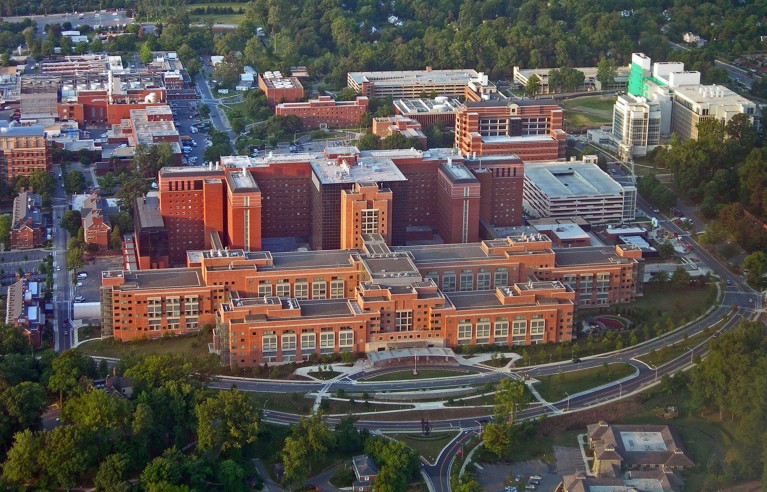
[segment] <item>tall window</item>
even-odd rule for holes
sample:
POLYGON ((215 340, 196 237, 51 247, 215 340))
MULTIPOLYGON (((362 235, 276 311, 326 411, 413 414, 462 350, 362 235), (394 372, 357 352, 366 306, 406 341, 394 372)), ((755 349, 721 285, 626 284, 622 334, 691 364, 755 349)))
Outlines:
POLYGON ((490 326, 491 326, 489 318, 480 318, 477 323, 476 328, 476 333, 477 343, 486 343, 489 341, 490 333, 490 326))
POLYGON ((545 329, 545 319, 543 319, 543 315, 533 315, 530 323, 531 343, 535 344, 542 343, 544 335, 545 329))
POLYGON ((459 343, 465 343, 472 338, 472 323, 468 320, 461 320, 458 325, 457 336, 459 343))
POLYGON ((505 342, 508 336, 509 328, 509 324, 508 319, 504 318, 499 318, 495 321, 494 328, 494 337, 496 343, 505 342))
POLYGON ((473 290, 473 280, 474 276, 472 270, 463 270, 460 275, 460 291, 469 291, 473 290))
POLYGON ((262 344, 264 352, 275 351, 277 350, 277 336, 273 334, 264 334, 262 337, 262 344))
POLYGON ((168 317, 172 318, 176 318, 180 316, 180 297, 176 296, 172 297, 166 297, 166 313, 168 317))
POLYGON ((295 350, 296 348, 296 335, 293 333, 287 333, 282 335, 282 341, 281 339, 282 347, 282 351, 295 350))
POLYGON ((330 299, 339 299, 344 297, 344 280, 341 278, 333 278, 330 283, 330 299))
POLYGON ((490 286, 491 280, 490 272, 485 269, 481 269, 477 275, 477 290, 490 290, 490 286))
POLYGON ((327 299, 327 283, 323 278, 319 277, 314 279, 312 283, 312 299, 327 299))
POLYGON ((162 299, 158 297, 159 298, 149 298, 147 301, 147 309, 149 319, 156 318, 161 318, 162 314, 162 299))
POLYGON ((508 271, 504 268, 499 268, 495 271, 494 278, 494 287, 503 287, 508 286, 508 271))
POLYGON ((281 280, 276 285, 276 295, 279 297, 290 297, 290 285, 287 281, 281 280))
POLYGON ((302 351, 305 350, 314 350, 316 346, 316 335, 313 332, 301 333, 301 347, 302 351))
POLYGON ((413 315, 411 310, 400 310, 396 311, 395 324, 395 331, 408 331, 412 330, 413 315))
POLYGON ((320 349, 334 348, 335 344, 335 333, 332 331, 323 331, 320 335, 320 349))
POLYGON ((302 300, 309 300, 309 285, 306 279, 303 279, 297 279, 294 285, 294 294, 295 292, 294 298, 302 300))
POLYGON ((442 290, 445 292, 451 292, 455 291, 456 287, 456 276, 454 271, 446 271, 443 273, 442 290))
POLYGON ((525 317, 519 315, 514 317, 512 328, 512 341, 513 345, 524 345, 526 341, 527 321, 525 317))
POLYGON ((199 296, 196 295, 192 296, 185 296, 184 301, 184 312, 185 316, 195 316, 199 315, 199 296))
POLYGON ((267 279, 259 282, 258 289, 258 297, 267 297, 272 296, 272 292, 273 292, 271 283, 267 279))
POLYGON ((353 330, 341 330, 339 333, 339 346, 343 348, 346 347, 352 347, 354 344, 354 334, 353 330))
POLYGON ((361 212, 361 234, 374 234, 378 232, 378 209, 363 209, 361 212))

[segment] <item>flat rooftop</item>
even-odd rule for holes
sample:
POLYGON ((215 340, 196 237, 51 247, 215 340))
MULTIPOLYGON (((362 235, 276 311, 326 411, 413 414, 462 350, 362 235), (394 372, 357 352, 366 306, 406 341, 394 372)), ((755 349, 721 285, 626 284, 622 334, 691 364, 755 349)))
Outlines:
POLYGON ((621 431, 619 433, 624 449, 629 452, 663 451, 667 451, 667 447, 663 435, 659 432, 637 432, 621 431))
POLYGON ((337 164, 336 160, 315 160, 310 163, 315 174, 322 184, 366 182, 393 182, 408 181, 390 158, 379 158, 372 156, 360 156, 355 164, 347 165, 337 164))
POLYGON ((44 127, 40 125, 21 126, 15 125, 11 126, 6 124, 0 124, 0 138, 7 137, 18 137, 37 136, 41 137, 44 136, 44 127))
POLYGON ((445 163, 440 165, 440 169, 444 171, 455 183, 478 183, 477 178, 460 162, 453 162, 449 164, 445 163))
POLYGON ((699 104, 712 104, 738 106, 753 106, 755 103, 724 86, 715 84, 713 85, 704 85, 682 86, 674 88, 674 94, 699 104))
POLYGON ((471 80, 477 79, 481 76, 475 69, 456 69, 454 70, 435 70, 405 71, 349 72, 348 77, 354 81, 357 85, 367 82, 372 82, 379 86, 383 86, 449 84, 467 84, 471 80))
POLYGON ((148 192, 145 198, 137 198, 137 201, 135 209, 141 229, 152 228, 164 228, 164 222, 159 209, 159 200, 158 191, 148 192))
POLYGON ((319 251, 272 253, 274 269, 302 269, 323 268, 350 267, 352 263, 351 255, 358 251, 356 250, 323 250, 319 251))
MULTIPOLYGON (((160 270, 144 270, 133 272, 121 272, 125 279, 125 283, 117 288, 122 290, 143 289, 160 289, 179 288, 200 287, 204 285, 198 269, 194 268, 171 268, 160 270)), ((115 272, 106 271, 102 273, 102 277, 109 277, 115 275, 115 272)))
POLYGON ((226 175, 226 179, 229 185, 232 190, 241 192, 254 191, 260 191, 260 190, 254 178, 250 173, 243 169, 243 172, 231 172, 226 175))
POLYGON ((556 266, 562 267, 611 263, 618 264, 631 263, 635 259, 618 256, 613 247, 582 247, 580 248, 564 248, 556 250, 556 266))
POLYGON ((553 142, 554 138, 549 135, 533 135, 511 136, 504 135, 500 136, 482 136, 482 141, 489 144, 521 142, 553 142))
POLYGON ((623 193, 623 187, 595 164, 582 162, 543 162, 539 163, 526 163, 524 167, 525 179, 534 185, 551 199, 561 199, 580 196, 611 195, 619 195, 623 193))
POLYGON ((398 99, 393 102, 394 106, 402 115, 411 117, 414 116, 428 114, 450 114, 454 112, 463 105, 458 99, 443 97, 436 99, 426 99, 422 98, 412 99, 398 99))

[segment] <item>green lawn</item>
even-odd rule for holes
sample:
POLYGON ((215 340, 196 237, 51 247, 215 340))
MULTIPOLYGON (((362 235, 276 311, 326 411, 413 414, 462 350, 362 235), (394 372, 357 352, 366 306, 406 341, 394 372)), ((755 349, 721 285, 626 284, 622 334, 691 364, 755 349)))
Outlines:
POLYGON ((627 364, 611 364, 607 369, 600 367, 558 374, 540 378, 540 383, 536 385, 536 388, 543 398, 550 402, 556 402, 566 398, 568 394, 572 395, 625 377, 636 372, 635 368, 627 364))
POLYGON ((204 356, 209 354, 207 345, 210 340, 210 335, 193 334, 188 335, 150 340, 144 340, 132 342, 118 342, 111 338, 88 341, 75 349, 88 355, 116 358, 123 358, 133 356, 139 356, 169 354, 174 354, 178 353, 195 356, 204 356))
POLYGON ((612 121, 611 118, 604 117, 590 114, 582 113, 575 111, 566 110, 564 116, 567 123, 567 128, 570 132, 583 130, 583 129, 599 127, 603 125, 608 124, 612 121))
POLYGON ((190 12, 192 21, 199 22, 206 22, 210 21, 214 23, 231 24, 239 24, 244 18, 244 14, 207 14, 203 15, 191 14, 194 9, 200 8, 204 9, 208 7, 215 7, 222 8, 231 7, 236 13, 240 8, 244 9, 247 3, 228 2, 230 3, 209 3, 191 4, 187 5, 187 10, 190 12))
MULTIPOLYGON (((654 367, 658 367, 678 357, 682 354, 686 352, 690 355, 690 350, 698 345, 710 336, 713 332, 714 326, 712 326, 700 333, 672 345, 667 345, 658 350, 638 358, 640 360, 654 367)), ((695 356, 694 350, 691 357, 695 356)))
POLYGON ((441 450, 458 434, 454 432, 440 432, 434 433, 427 437, 420 434, 411 433, 393 434, 388 435, 395 439, 403 442, 409 447, 415 450, 430 462, 435 461, 441 450))
POLYGON ((669 283, 663 284, 648 283, 644 287, 643 296, 631 303, 613 306, 605 310, 583 308, 579 310, 579 317, 592 316, 602 312, 615 314, 620 313, 633 321, 635 326, 642 324, 653 326, 657 323, 665 323, 670 319, 677 327, 683 321, 690 321, 705 313, 716 300, 716 288, 713 283, 700 287, 678 287, 669 283))
POLYGON ((303 393, 249 393, 254 402, 259 409, 265 409, 300 414, 308 414, 312 408, 315 399, 305 397, 303 393))
POLYGON ((362 400, 347 401, 331 400, 323 400, 323 407, 327 414, 336 415, 338 414, 353 413, 375 412, 412 409, 414 405, 402 404, 377 404, 373 402, 366 403, 362 400))
POLYGON ((366 381, 390 381, 439 378, 459 376, 462 375, 473 374, 473 371, 442 369, 419 369, 416 375, 414 375, 412 369, 409 369, 382 374, 363 379, 366 381))
POLYGON ((570 99, 562 102, 562 107, 567 110, 576 109, 580 107, 602 111, 608 111, 612 112, 616 99, 615 97, 595 96, 589 96, 585 97, 582 97, 570 99))

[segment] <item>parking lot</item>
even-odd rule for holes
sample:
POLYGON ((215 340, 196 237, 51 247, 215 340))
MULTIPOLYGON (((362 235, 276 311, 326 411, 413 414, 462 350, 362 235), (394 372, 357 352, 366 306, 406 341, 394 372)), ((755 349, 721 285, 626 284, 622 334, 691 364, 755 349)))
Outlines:
POLYGON ((198 101, 172 101, 170 105, 173 112, 175 125, 180 135, 190 137, 196 144, 196 146, 192 146, 189 152, 185 152, 182 161, 185 165, 191 165, 202 166, 206 164, 203 157, 205 149, 205 144, 208 133, 200 128, 201 118, 193 115, 198 111, 199 107, 198 101), (196 133, 191 129, 192 125, 196 128, 196 133))
POLYGON ((504 492, 507 485, 516 486, 519 492, 526 491, 525 487, 532 483, 539 483, 528 489, 543 492, 554 492, 561 482, 561 477, 550 469, 549 465, 539 459, 525 462, 516 462, 509 464, 484 464, 482 470, 475 470, 483 491, 494 492, 504 492), (531 481, 531 477, 539 477, 531 481))
POLYGON ((101 271, 117 269, 122 269, 122 260, 120 256, 112 257, 98 257, 93 261, 87 262, 83 268, 77 270, 78 273, 83 272, 87 273, 87 279, 77 280, 74 287, 74 296, 83 296, 85 300, 82 302, 95 302, 99 301, 99 290, 101 282, 101 271), (77 283, 83 284, 78 287, 77 283))

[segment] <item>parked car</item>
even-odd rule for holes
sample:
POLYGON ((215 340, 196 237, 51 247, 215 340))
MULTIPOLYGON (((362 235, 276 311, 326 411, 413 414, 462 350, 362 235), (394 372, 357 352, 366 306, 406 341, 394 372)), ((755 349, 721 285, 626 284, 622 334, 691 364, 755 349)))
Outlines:
POLYGON ((81 303, 85 301, 85 300, 84 296, 79 295, 75 297, 74 298, 74 302, 77 303, 81 303))

